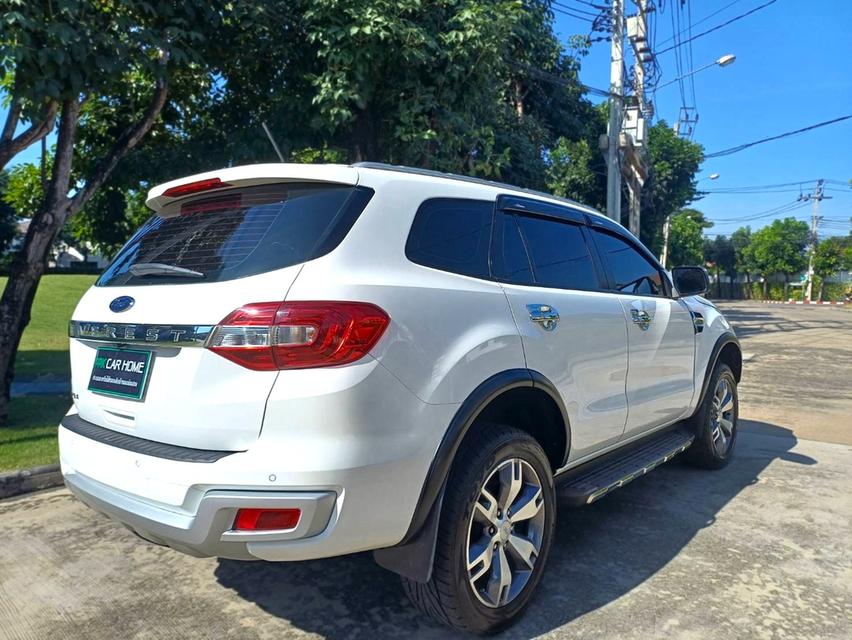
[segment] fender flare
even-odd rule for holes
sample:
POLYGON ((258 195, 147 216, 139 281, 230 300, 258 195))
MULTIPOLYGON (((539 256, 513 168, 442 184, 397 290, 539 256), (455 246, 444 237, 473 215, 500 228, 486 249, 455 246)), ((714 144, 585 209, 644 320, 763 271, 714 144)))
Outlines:
POLYGON ((478 416, 499 395, 514 388, 531 387, 543 390, 555 401, 561 413, 566 430, 566 446, 563 458, 563 465, 567 458, 571 442, 570 425, 565 407, 555 386, 544 376, 538 372, 521 368, 502 371, 492 376, 476 387, 462 403, 449 424, 430 466, 408 529, 402 540, 396 546, 372 551, 375 561, 381 566, 408 578, 423 583, 428 582, 431 575, 442 503, 448 475, 461 443, 478 416))
MULTIPOLYGON (((722 350, 729 344, 734 344, 740 356, 740 372, 742 365, 742 351, 739 341, 734 333, 730 331, 724 331, 717 339, 711 351, 706 367, 698 402, 692 415, 694 416, 700 409, 704 400, 712 373, 717 363, 722 350)), ((734 372, 738 383, 742 375, 734 372)))

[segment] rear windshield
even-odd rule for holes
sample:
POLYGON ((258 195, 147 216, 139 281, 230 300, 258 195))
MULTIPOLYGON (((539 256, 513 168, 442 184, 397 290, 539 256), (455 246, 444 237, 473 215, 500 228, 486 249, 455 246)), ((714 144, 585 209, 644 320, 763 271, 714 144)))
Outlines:
POLYGON ((153 216, 125 245, 97 282, 97 286, 170 284, 225 281, 270 271, 305 262, 330 252, 341 242, 371 197, 372 190, 361 187, 308 183, 289 183, 251 187, 189 200, 181 205, 178 214, 168 217, 153 216))

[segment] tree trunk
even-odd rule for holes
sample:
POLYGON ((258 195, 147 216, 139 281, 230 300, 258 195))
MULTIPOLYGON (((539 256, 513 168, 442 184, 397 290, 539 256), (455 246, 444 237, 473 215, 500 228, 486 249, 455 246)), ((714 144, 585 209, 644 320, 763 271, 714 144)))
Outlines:
POLYGON ((749 272, 746 273, 747 283, 747 292, 745 296, 743 297, 746 299, 751 299, 752 297, 752 285, 749 272))
POLYGON ((764 277, 763 286, 763 299, 764 301, 768 300, 768 278, 764 277))
POLYGON ((817 297, 818 302, 822 302, 823 298, 824 288, 824 281, 821 277, 818 292, 818 299, 817 297))
POLYGON ((130 127, 118 137, 107 155, 99 161, 88 179, 76 192, 73 197, 68 198, 73 160, 73 149, 81 105, 80 99, 67 99, 62 105, 56 151, 50 180, 41 205, 31 221, 22 247, 11 265, 7 284, 0 299, 0 389, 0 426, 7 425, 10 402, 10 394, 16 354, 22 334, 30 319, 32 303, 52 245, 68 218, 82 208, 107 179, 121 158, 141 140, 154 124, 165 103, 168 85, 164 77, 157 80, 151 101, 142 119, 130 127))
POLYGON ((70 178, 73 155, 73 147, 80 110, 80 100, 70 99, 63 103, 55 158, 49 188, 39 209, 33 217, 28 228, 23 245, 11 264, 7 284, 0 299, 0 382, 0 426, 7 424, 15 357, 22 334, 30 320, 31 307, 40 279, 46 269, 46 262, 51 246, 66 220, 70 203, 67 195, 70 185, 70 178))
POLYGON ((783 297, 785 301, 789 300, 789 276, 786 274, 784 274, 785 279, 784 286, 784 293, 783 297))
POLYGON ((722 298, 721 275, 721 273, 718 266, 716 268, 717 291, 717 298, 720 299, 722 298))

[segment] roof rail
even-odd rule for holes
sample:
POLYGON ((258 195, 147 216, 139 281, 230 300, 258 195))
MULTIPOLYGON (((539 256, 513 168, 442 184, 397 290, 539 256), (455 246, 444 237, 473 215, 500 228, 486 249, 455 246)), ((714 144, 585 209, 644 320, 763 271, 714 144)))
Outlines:
POLYGON ((513 191, 546 198, 562 202, 580 208, 586 212, 601 216, 600 212, 589 206, 570 199, 539 191, 524 188, 509 184, 458 174, 401 165, 395 165, 377 162, 358 162, 351 165, 351 167, 373 169, 398 172, 453 180, 499 188, 509 189, 513 191))

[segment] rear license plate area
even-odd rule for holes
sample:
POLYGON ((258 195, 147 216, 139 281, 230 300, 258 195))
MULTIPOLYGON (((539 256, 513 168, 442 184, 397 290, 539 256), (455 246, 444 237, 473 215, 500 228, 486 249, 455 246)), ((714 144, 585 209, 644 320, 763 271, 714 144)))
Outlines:
POLYGON ((139 401, 143 400, 149 376, 153 355, 151 351, 127 349, 122 349, 111 347, 100 347, 97 351, 88 386, 88 390, 94 393, 139 401))

